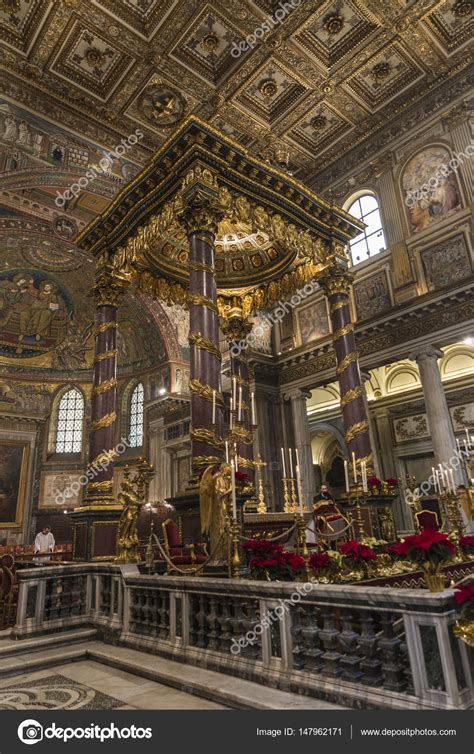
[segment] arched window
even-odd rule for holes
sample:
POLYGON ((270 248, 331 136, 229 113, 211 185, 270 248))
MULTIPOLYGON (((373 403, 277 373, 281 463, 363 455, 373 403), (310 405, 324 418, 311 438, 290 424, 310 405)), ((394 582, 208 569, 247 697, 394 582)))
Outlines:
POLYGON ((84 398, 80 391, 76 388, 72 388, 63 395, 59 403, 55 445, 55 449, 57 453, 80 453, 82 449, 82 443, 84 419, 84 398))
POLYGON ((140 447, 143 443, 143 425, 144 403, 144 389, 142 383, 138 383, 133 390, 130 402, 130 420, 129 443, 131 447, 140 447))
POLYGON ((383 228, 377 198, 371 194, 363 194, 350 204, 347 210, 350 214, 363 221, 367 226, 361 233, 350 242, 350 250, 353 266, 385 250, 386 246, 383 228))

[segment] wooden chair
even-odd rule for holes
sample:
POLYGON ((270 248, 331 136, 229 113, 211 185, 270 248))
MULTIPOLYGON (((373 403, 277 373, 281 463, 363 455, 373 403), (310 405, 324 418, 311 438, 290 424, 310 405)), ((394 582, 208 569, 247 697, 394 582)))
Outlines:
POLYGON ((171 573, 178 570, 173 566, 179 566, 180 569, 192 571, 207 560, 208 556, 206 543, 189 544, 185 544, 181 541, 178 526, 172 519, 168 518, 162 523, 162 527, 165 551, 171 563, 167 562, 167 572, 171 573))
POLYGON ((415 515, 420 531, 427 528, 435 531, 439 531, 440 527, 437 512, 425 509, 422 510, 415 513, 415 515))

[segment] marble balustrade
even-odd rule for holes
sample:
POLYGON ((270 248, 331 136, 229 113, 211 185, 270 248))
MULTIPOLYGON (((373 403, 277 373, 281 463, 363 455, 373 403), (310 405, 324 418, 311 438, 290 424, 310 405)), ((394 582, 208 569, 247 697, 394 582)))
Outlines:
POLYGON ((177 576, 172 578, 140 575, 135 567, 96 563, 47 567, 19 572, 19 596, 17 620, 12 635, 18 639, 85 625, 96 627, 102 639, 174 659, 352 707, 410 709, 439 709, 468 708, 472 703, 472 684, 466 647, 451 634, 455 616, 450 589, 439 595, 416 589, 371 588, 362 586, 315 584, 305 592, 301 583, 265 582, 177 576))

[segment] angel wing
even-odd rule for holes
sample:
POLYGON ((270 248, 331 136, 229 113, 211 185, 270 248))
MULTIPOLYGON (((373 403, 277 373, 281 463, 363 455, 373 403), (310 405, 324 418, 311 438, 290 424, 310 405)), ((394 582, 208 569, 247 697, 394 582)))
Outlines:
POLYGON ((201 478, 199 490, 200 512, 201 528, 201 532, 205 534, 209 533, 212 514, 214 483, 213 466, 208 466, 205 470, 201 478))

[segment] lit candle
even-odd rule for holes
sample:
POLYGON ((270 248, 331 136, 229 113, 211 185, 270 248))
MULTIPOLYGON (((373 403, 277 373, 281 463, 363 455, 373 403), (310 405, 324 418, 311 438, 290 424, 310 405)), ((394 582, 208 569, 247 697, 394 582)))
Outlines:
POLYGON ((238 460, 237 449, 237 445, 238 444, 234 443, 234 449, 235 467, 235 471, 238 471, 238 460))
POLYGON ((230 405, 229 424, 229 428, 232 429, 233 427, 233 400, 231 395, 230 400, 230 405))
POLYGON ((298 496, 299 502, 299 507, 301 516, 303 516, 303 502, 302 489, 300 472, 298 464, 297 464, 295 468, 296 473, 297 487, 298 496))
POLYGON ((355 452, 352 452, 352 460, 353 470, 354 482, 357 482, 357 468, 356 463, 355 452))
POLYGON ((233 377, 233 403, 234 409, 236 408, 237 404, 237 382, 236 377, 233 377))
POLYGON ((459 440, 460 439, 456 438, 456 443, 458 451, 460 451, 460 445, 459 440))
POLYGON ((234 462, 232 458, 231 463, 231 489, 232 499, 233 515, 233 519, 236 520, 237 518, 236 489, 235 484, 235 473, 236 469, 234 466, 234 462))
POLYGON ((212 413, 212 424, 215 424, 216 422, 216 392, 217 391, 213 390, 212 413))
POLYGON ((251 423, 256 426, 256 421, 255 400, 255 395, 253 391, 251 394, 251 423))
POLYGON ((239 423, 241 421, 242 411, 242 387, 240 384, 239 389, 239 395, 238 414, 238 419, 239 423))
POLYGON ((292 452, 291 448, 288 449, 289 457, 290 474, 290 478, 293 478, 293 469, 292 452))
POLYGON ((471 440, 469 432, 467 428, 466 427, 465 432, 467 440, 469 447, 471 444, 471 440))
POLYGON ((346 492, 350 491, 349 479, 348 468, 348 461, 344 459, 344 466, 345 482, 346 492))
POLYGON ((469 448, 467 443, 465 439, 463 442, 465 448, 465 452, 469 455, 469 448))
POLYGON ((225 441, 225 447, 226 461, 228 464, 229 460, 229 448, 228 441, 225 441))
POLYGON ((283 446, 281 449, 282 462, 283 478, 286 478, 286 473, 285 456, 283 446))

